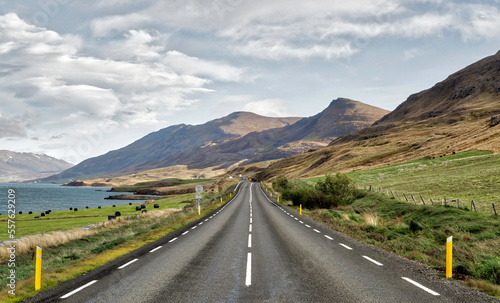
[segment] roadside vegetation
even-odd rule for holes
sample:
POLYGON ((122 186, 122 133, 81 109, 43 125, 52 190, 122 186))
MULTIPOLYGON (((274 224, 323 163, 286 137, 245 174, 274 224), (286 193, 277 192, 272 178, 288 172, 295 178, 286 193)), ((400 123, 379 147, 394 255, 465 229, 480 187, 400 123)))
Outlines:
POLYGON ((346 175, 339 173, 335 175, 328 175, 314 184, 311 182, 300 180, 295 180, 289 181, 286 177, 282 176, 277 177, 272 183, 273 189, 281 192, 283 199, 292 201, 293 205, 297 206, 302 205, 306 208, 330 208, 353 203, 358 198, 363 197, 363 192, 358 190, 350 178, 346 175))
POLYGON ((474 212, 467 209, 448 206, 414 205, 382 194, 357 190, 355 182, 346 175, 339 174, 310 180, 289 180, 281 176, 273 180, 273 189, 280 193, 285 204, 296 208, 301 203, 304 215, 352 237, 407 258, 427 265, 439 271, 444 277, 446 256, 446 238, 453 235, 453 268, 454 278, 462 281, 466 284, 494 296, 500 297, 500 217, 489 213, 474 212), (329 203, 310 202, 311 198, 318 197, 329 203), (336 198, 324 198, 336 193, 340 195, 336 198))
MULTIPOLYGON (((365 187, 372 186, 378 188, 383 188, 384 192, 390 190, 417 197, 421 195, 428 201, 432 198, 434 202, 441 202, 443 198, 459 199, 470 207, 471 201, 475 201, 478 211, 485 213, 493 214, 492 202, 496 204, 500 215, 500 155, 496 155, 488 151, 477 151, 473 150, 457 154, 434 158, 428 157, 378 168, 347 173, 359 186, 365 187)), ((314 183, 323 178, 313 178, 307 180, 314 183)))

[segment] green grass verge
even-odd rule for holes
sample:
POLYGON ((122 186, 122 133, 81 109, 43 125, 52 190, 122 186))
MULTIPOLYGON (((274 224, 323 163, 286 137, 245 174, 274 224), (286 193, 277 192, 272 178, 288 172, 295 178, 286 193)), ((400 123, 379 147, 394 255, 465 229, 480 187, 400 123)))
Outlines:
MULTIPOLYGON (((141 203, 132 203, 132 205, 118 205, 115 207, 110 206, 100 208, 78 209, 78 211, 69 210, 59 211, 54 211, 39 219, 34 219, 35 216, 40 216, 40 213, 28 214, 16 214, 15 223, 16 221, 16 238, 20 238, 26 236, 67 230, 82 227, 107 221, 107 215, 114 215, 118 210, 124 217, 141 213, 134 208, 141 203)), ((195 201, 195 194, 185 194, 183 195, 178 195, 159 200, 155 200, 152 204, 148 204, 145 208, 149 211, 165 209, 183 207, 195 201), (160 204, 158 209, 153 209, 153 204, 160 204)), ((8 215, 0 215, 0 241, 8 240, 9 235, 7 231, 8 215)))
MULTIPOLYGON (((410 161, 374 169, 351 172, 347 174, 360 186, 371 186, 395 191, 400 194, 413 195, 418 198, 420 194, 427 201, 432 198, 434 202, 441 202, 444 197, 458 199, 470 206, 472 200, 474 200, 480 212, 493 213, 492 203, 496 203, 500 211, 500 155, 495 155, 488 151, 469 151, 462 153, 434 159, 427 158, 410 161)), ((314 182, 321 178, 313 178, 308 180, 314 182)))

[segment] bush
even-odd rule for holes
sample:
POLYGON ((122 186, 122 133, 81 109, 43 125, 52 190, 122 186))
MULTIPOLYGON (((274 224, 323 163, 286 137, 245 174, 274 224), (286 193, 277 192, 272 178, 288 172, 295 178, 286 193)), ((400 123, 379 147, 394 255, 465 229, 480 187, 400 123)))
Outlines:
POLYGON ((476 265, 474 274, 475 278, 487 280, 495 284, 500 284, 500 257, 492 257, 491 259, 482 261, 476 265))
POLYGON ((345 175, 338 174, 334 176, 328 174, 323 181, 319 181, 315 186, 305 181, 299 180, 288 181, 285 177, 281 176, 277 178, 273 181, 273 188, 281 192, 283 199, 290 200, 292 201, 293 205, 297 206, 301 204, 306 208, 312 209, 317 208, 332 208, 341 205, 347 205, 353 203, 357 198, 361 197, 361 193, 354 185, 351 179, 345 175))
POLYGON ((287 178, 285 176, 281 175, 280 175, 272 181, 272 185, 273 189, 280 192, 288 188, 289 186, 289 182, 287 178))
POLYGON ((348 205, 353 203, 357 198, 361 196, 360 192, 355 186, 351 178, 344 174, 337 173, 336 175, 327 175, 324 180, 320 180, 316 185, 316 189, 323 194, 328 197, 327 199, 332 201, 335 206, 342 205, 348 205))

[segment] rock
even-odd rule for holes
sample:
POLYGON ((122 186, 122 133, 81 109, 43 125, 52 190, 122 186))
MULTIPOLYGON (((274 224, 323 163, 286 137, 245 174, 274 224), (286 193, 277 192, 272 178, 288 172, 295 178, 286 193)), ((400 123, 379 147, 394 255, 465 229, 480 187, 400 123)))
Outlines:
POLYGON ((500 116, 492 116, 490 122, 489 126, 492 127, 496 126, 496 125, 500 124, 500 116))

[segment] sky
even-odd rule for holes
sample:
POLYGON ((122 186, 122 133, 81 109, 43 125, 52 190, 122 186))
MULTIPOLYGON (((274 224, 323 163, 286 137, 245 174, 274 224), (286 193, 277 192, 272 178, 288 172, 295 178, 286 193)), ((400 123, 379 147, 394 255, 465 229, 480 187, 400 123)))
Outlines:
POLYGON ((268 116, 312 116, 326 108, 333 99, 345 97, 392 111, 410 95, 431 87, 453 73, 500 50, 500 0, 453 1, 435 0, 323 0, 319 1, 275 0, 271 1, 253 0, 98 0, 88 1, 66 0, 0 0, 0 150, 42 153, 76 164, 84 160, 125 146, 154 131, 176 124, 201 124, 237 111, 249 111, 268 116))

